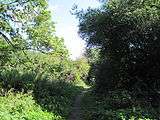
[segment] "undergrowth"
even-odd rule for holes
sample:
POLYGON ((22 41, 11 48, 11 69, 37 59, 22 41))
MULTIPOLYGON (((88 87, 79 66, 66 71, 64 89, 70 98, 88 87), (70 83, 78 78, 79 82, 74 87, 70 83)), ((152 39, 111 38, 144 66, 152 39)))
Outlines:
POLYGON ((40 81, 36 83, 34 87, 35 87, 33 91, 29 93, 27 92, 19 92, 12 89, 9 91, 3 91, 1 92, 0 101, 0 120, 66 120, 68 117, 71 110, 71 108, 76 96, 84 89, 83 86, 77 86, 76 84, 63 81, 40 81))
POLYGON ((82 108, 81 108, 83 112, 83 120, 157 120, 158 118, 157 114, 155 111, 149 104, 145 105, 141 105, 137 103, 136 105, 131 105, 129 95, 125 92, 124 91, 122 92, 112 91, 110 94, 106 95, 99 95, 92 92, 90 92, 86 93, 83 99, 82 104, 82 108))
POLYGON ((25 93, 27 94, 22 93, 18 93, 8 92, 5 96, 1 96, 0 99, 0 120, 63 120, 61 116, 55 114, 47 111, 48 110, 45 110, 36 103, 32 95, 33 94, 25 93))
POLYGON ((51 81, 45 82, 43 81, 38 83, 36 89, 34 93, 35 99, 36 99, 38 104, 40 104, 43 108, 48 110, 49 111, 57 114, 61 116, 65 119, 67 119, 70 112, 71 112, 71 108, 75 100, 75 97, 85 88, 76 85, 72 83, 68 83, 63 81, 51 81))

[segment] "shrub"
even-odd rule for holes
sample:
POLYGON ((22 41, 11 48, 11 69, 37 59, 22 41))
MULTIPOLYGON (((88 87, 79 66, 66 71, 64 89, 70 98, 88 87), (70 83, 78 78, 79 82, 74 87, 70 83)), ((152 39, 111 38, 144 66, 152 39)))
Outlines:
POLYGON ((141 104, 137 104, 136 102, 132 104, 130 101, 130 96, 127 91, 111 91, 108 95, 104 95, 92 93, 87 93, 83 99, 82 105, 83 117, 84 120, 152 120, 159 119, 159 114, 157 114, 155 110, 148 104, 150 103, 143 105, 145 106, 141 106, 141 104))
POLYGON ((3 120, 63 120, 61 116, 56 115, 56 114, 48 112, 40 107, 40 106, 36 104, 36 103, 33 99, 32 95, 27 93, 28 94, 18 93, 8 92, 5 96, 1 96, 0 99, 1 104, 0 105, 0 119, 3 120))
POLYGON ((75 84, 66 82, 67 81, 59 81, 54 80, 56 81, 38 81, 35 88, 34 93, 35 99, 36 99, 38 104, 41 105, 44 109, 48 109, 47 110, 62 116, 65 118, 67 118, 70 112, 72 104, 73 104, 76 96, 83 88, 78 86, 75 86, 75 84))

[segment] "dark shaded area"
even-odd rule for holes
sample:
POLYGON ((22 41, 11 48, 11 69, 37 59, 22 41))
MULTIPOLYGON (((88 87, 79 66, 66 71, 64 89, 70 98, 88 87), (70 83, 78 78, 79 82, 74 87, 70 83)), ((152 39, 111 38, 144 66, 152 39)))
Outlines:
POLYGON ((67 119, 69 114, 71 111, 72 106, 75 100, 75 97, 85 88, 78 86, 76 86, 71 80, 71 82, 60 80, 48 80, 48 78, 42 77, 37 80, 36 81, 37 75, 37 74, 32 71, 26 71, 21 72, 16 69, 14 69, 8 70, 10 69, 1 71, 0 75, 1 91, 1 96, 5 95, 11 88, 15 93, 19 92, 23 92, 26 93, 29 91, 33 91, 33 96, 35 101, 41 106, 44 111, 52 112, 56 115, 58 116, 62 116, 65 119, 67 119))
POLYGON ((83 120, 82 116, 82 114, 83 116, 81 107, 82 105, 82 100, 84 96, 87 91, 86 89, 85 91, 83 91, 77 96, 73 105, 72 109, 68 118, 68 120, 83 120))
POLYGON ((118 0, 116 1, 112 0, 106 6, 106 2, 100 9, 90 9, 80 11, 75 13, 79 19, 79 33, 82 38, 86 41, 90 50, 94 48, 100 48, 99 59, 95 63, 91 65, 92 74, 90 74, 90 82, 94 77, 95 81, 96 89, 95 89, 97 93, 106 94, 110 91, 119 90, 123 89, 124 90, 130 91, 132 99, 142 99, 145 101, 149 101, 154 109, 160 109, 160 93, 159 95, 160 87, 160 51, 160 20, 159 9, 160 5, 158 1, 154 1, 150 0, 140 1, 136 0, 136 2, 132 0, 118 0))
POLYGON ((128 91, 122 91, 118 90, 116 91, 111 91, 106 95, 98 94, 92 91, 85 94, 85 95, 83 98, 82 104, 83 118, 85 120, 120 120, 127 119, 125 120, 134 119, 154 119, 158 120, 159 118, 159 114, 157 114, 155 110, 152 107, 149 102, 139 101, 131 99, 128 91))
POLYGON ((32 90, 34 86, 34 81, 36 77, 37 76, 35 72, 31 71, 26 71, 28 70, 23 71, 23 72, 15 68, 16 69, 12 68, 10 69, 1 69, 0 72, 0 78, 1 88, 6 91, 10 91, 8 90, 13 89, 16 91, 20 91, 27 92, 28 90, 32 90))
POLYGON ((40 106, 46 110, 52 112, 65 118, 66 119, 67 119, 70 112, 71 112, 72 106, 75 100, 75 97, 85 88, 76 86, 74 84, 65 82, 66 81, 55 81, 57 80, 49 81, 43 80, 41 81, 37 81, 37 83, 35 85, 34 91, 34 95, 35 99, 40 106))

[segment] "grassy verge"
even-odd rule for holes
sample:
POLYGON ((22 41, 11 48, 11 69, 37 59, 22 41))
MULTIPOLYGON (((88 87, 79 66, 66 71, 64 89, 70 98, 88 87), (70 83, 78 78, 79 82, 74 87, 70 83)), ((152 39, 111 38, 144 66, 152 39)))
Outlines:
POLYGON ((123 92, 112 91, 110 94, 104 96, 95 94, 92 92, 90 92, 86 93, 83 99, 82 107, 83 115, 83 120, 156 120, 156 114, 153 108, 146 105, 144 106, 143 107, 138 104, 134 106, 130 104, 129 99, 129 95, 123 91, 123 92))

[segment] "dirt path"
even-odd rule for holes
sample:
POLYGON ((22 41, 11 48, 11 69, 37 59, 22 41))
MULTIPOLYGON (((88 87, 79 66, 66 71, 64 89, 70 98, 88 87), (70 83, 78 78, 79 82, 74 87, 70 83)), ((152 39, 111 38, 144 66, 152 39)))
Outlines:
POLYGON ((81 105, 82 99, 84 95, 87 91, 82 91, 81 94, 79 94, 76 98, 74 105, 73 105, 71 113, 68 120, 81 120, 81 105))

